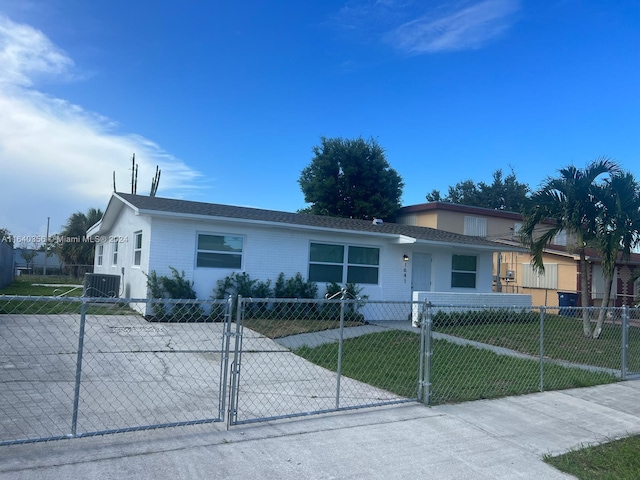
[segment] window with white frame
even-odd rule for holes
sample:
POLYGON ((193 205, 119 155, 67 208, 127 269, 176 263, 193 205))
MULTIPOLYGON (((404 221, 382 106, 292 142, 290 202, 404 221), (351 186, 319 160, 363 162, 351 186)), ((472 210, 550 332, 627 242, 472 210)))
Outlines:
POLYGON ((211 268, 241 269, 244 239, 243 236, 231 235, 198 234, 197 240, 196 263, 196 267, 211 268))
POLYGON ((466 288, 476 288, 477 263, 477 257, 472 255, 452 255, 451 287, 466 288))
POLYGON ((119 244, 117 240, 113 243, 112 256, 112 265, 117 265, 118 260, 118 256, 119 244))
POLYGON ((98 245, 97 254, 97 264, 98 266, 102 266, 103 265, 104 245, 98 245))
POLYGON ((558 289, 558 264, 544 264, 545 269, 544 273, 538 272, 530 263, 522 263, 522 287, 548 289, 558 289))
POLYGON ((487 219, 480 217, 464 216, 464 234, 470 236, 487 237, 487 219))
POLYGON ((142 244, 142 231, 139 232, 135 232, 134 235, 133 261, 134 266, 141 266, 142 244))
POLYGON ((375 247, 368 247, 351 245, 327 244, 311 242, 310 247, 308 280, 316 282, 356 283, 361 284, 378 284, 379 272, 379 263, 380 249, 375 247))

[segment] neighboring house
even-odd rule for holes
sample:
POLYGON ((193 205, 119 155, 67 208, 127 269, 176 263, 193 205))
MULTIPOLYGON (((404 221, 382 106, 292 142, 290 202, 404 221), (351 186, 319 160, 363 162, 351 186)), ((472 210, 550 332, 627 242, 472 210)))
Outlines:
MULTIPOLYGON (((531 256, 525 251, 514 251, 513 247, 520 246, 518 234, 522 224, 522 216, 517 213, 443 202, 431 202, 423 204, 403 207, 397 219, 398 223, 435 228, 461 234, 476 236, 502 243, 510 247, 509 251, 503 251, 496 254, 493 261, 494 291, 531 294, 534 305, 559 306, 559 295, 571 294, 579 303, 580 277, 579 253, 568 251, 566 237, 561 235, 545 251, 543 258, 545 269, 544 275, 537 274, 531 265, 531 256)), ((628 262, 620 262, 616 269, 616 276, 612 288, 611 298, 617 305, 632 304, 638 292, 638 283, 633 280, 637 277, 633 273, 640 270, 640 255, 634 253, 628 262)), ((600 305, 603 297, 604 283, 598 252, 592 249, 587 249, 587 257, 589 268, 587 274, 593 305, 600 305)))
POLYGON ((46 271, 47 275, 62 273, 62 263, 57 254, 51 253, 47 256, 44 251, 26 248, 16 248, 14 256, 15 264, 15 270, 17 274, 25 273, 34 274, 42 274, 46 271))
POLYGON ((324 285, 332 281, 342 284, 349 282, 357 283, 370 300, 411 301, 413 291, 492 293, 493 253, 508 248, 486 239, 427 228, 398 224, 284 212, 119 193, 113 193, 102 219, 86 233, 96 239, 94 273, 121 275, 121 298, 147 298, 147 274, 154 270, 158 275, 171 275, 170 266, 185 273, 185 277, 193 282, 198 298, 207 299, 213 297, 218 281, 235 272, 246 272, 254 279, 275 281, 280 272, 291 278, 297 273, 318 284, 320 296, 325 295, 324 285))

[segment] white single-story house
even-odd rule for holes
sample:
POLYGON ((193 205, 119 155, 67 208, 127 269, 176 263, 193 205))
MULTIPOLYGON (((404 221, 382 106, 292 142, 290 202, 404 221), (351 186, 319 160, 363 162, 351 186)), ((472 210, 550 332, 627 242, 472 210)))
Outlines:
POLYGON ((94 273, 120 275, 120 298, 147 298, 147 274, 154 270, 158 275, 171 275, 170 266, 185 274, 185 278, 193 282, 198 298, 211 299, 218 281, 235 272, 247 272, 252 279, 274 281, 281 272, 288 278, 300 273, 305 278, 317 283, 319 296, 324 296, 326 283, 357 283, 371 301, 411 301, 415 292, 492 293, 493 252, 504 251, 505 246, 483 238, 463 235, 430 228, 384 222, 374 219, 369 221, 268 210, 120 193, 113 193, 101 220, 86 233, 96 241, 94 273))

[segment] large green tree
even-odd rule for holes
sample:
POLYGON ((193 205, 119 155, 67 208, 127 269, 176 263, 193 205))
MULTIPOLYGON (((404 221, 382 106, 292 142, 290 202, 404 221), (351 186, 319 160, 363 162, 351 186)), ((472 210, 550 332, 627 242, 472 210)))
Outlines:
POLYGON ((94 259, 94 243, 85 239, 88 228, 98 222, 102 217, 103 213, 100 209, 90 208, 87 213, 77 212, 72 214, 68 219, 60 233, 57 248, 57 253, 64 264, 71 267, 72 273, 76 276, 81 276, 85 271, 87 266, 93 265, 94 259))
MULTIPOLYGON (((532 195, 532 207, 525 213, 520 233, 523 243, 529 248, 532 256, 532 264, 539 272, 544 272, 543 253, 546 248, 560 232, 565 232, 573 244, 568 246, 579 253, 581 302, 583 307, 589 306, 590 296, 588 288, 587 267, 585 248, 589 242, 595 242, 596 220, 599 213, 597 202, 600 181, 618 173, 620 169, 616 163, 606 158, 598 158, 590 163, 582 170, 572 165, 561 169, 559 177, 547 179, 539 190, 532 195)), ((592 335, 588 309, 584 308, 583 312, 583 331, 586 338, 592 335)))
POLYGON ((447 196, 443 197, 438 189, 432 191, 425 197, 429 201, 440 201, 507 211, 520 212, 524 210, 529 203, 530 190, 529 186, 518 181, 513 170, 506 177, 499 168, 493 174, 493 181, 489 184, 481 181, 477 184, 472 180, 466 180, 449 187, 447 196))
MULTIPOLYGON (((630 172, 617 172, 601 184, 595 191, 595 199, 598 209, 595 225, 596 243, 601 255, 601 264, 605 285, 602 306, 608 307, 616 265, 620 261, 629 260, 632 251, 640 241, 640 185, 630 172)), ((599 312, 597 324, 593 333, 594 339, 599 337, 605 317, 605 309, 601 308, 599 312)))
POLYGON ((302 170, 299 181, 306 202, 312 204, 301 212, 350 218, 367 219, 377 218, 384 219, 393 217, 401 205, 400 201, 404 184, 401 177, 387 162, 383 148, 373 138, 367 141, 362 138, 350 139, 321 137, 321 143, 313 148, 314 157, 309 165, 302 170))

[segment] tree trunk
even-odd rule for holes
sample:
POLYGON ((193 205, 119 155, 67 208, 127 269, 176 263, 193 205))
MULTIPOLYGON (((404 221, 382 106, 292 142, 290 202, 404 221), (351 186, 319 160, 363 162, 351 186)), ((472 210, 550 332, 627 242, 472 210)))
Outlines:
POLYGON ((600 336, 605 317, 609 303, 611 290, 612 288, 613 278, 606 278, 605 282, 604 295, 598 317, 596 326, 593 333, 593 338, 596 339, 600 336))
POLYGON ((583 333, 585 337, 592 337, 589 309, 588 310, 590 297, 588 289, 587 263, 584 248, 580 248, 580 279, 581 299, 583 326, 583 333))

